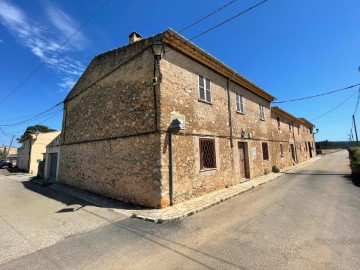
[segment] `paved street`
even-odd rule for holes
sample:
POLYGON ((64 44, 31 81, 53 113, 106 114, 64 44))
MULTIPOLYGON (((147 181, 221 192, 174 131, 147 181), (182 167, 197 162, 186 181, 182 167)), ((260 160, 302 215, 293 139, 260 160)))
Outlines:
POLYGON ((360 269, 360 188, 354 185, 350 176, 349 160, 347 150, 326 156, 301 169, 280 177, 273 181, 246 192, 187 218, 163 224, 156 224, 128 218, 110 210, 89 205, 84 202, 51 189, 27 182, 26 177, 12 176, 0 176, 0 194, 2 202, 0 206, 0 263, 0 269, 360 269))

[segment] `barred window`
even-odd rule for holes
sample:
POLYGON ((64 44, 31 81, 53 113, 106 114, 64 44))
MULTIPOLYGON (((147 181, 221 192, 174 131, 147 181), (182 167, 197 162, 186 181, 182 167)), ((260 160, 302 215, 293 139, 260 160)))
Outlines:
POLYGON ((241 94, 237 93, 236 94, 236 111, 242 113, 244 113, 243 96, 241 94))
POLYGON ((210 81, 209 79, 204 77, 200 75, 199 76, 199 99, 203 101, 210 102, 211 102, 211 88, 210 81))
POLYGON ((263 160, 269 160, 268 144, 265 142, 264 143, 263 141, 262 146, 263 160))
POLYGON ((284 145, 280 144, 280 153, 281 157, 284 157, 283 146, 284 145))
POLYGON ((215 144, 215 140, 213 139, 199 139, 200 149, 200 169, 216 168, 216 159, 215 144))
POLYGON ((260 115, 260 119, 263 120, 265 120, 264 107, 263 105, 259 104, 260 115))

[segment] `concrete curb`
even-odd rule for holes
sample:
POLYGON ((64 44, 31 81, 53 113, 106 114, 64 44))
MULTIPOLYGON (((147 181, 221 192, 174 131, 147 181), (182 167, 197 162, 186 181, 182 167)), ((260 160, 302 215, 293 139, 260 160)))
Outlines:
MULTIPOLYGON (((186 202, 181 203, 177 205, 168 207, 163 209, 150 210, 149 212, 140 210, 132 213, 131 217, 150 222, 157 223, 164 223, 183 218, 192 215, 222 202, 254 188, 278 178, 286 174, 286 173, 294 171, 320 159, 322 157, 317 157, 302 163, 295 166, 283 169, 280 173, 271 173, 267 175, 251 180, 241 184, 208 194, 198 198, 195 198, 186 202), (208 197, 207 201, 206 203, 206 198, 201 205, 192 207, 188 207, 182 210, 180 206, 182 204, 190 204, 188 203, 195 200, 199 200, 208 197), (216 198, 212 198, 213 193, 219 193, 225 190, 230 190, 229 194, 220 195, 216 198), (173 212, 169 214, 166 212, 173 212)), ((121 210, 113 209, 118 212, 123 213, 121 210)))

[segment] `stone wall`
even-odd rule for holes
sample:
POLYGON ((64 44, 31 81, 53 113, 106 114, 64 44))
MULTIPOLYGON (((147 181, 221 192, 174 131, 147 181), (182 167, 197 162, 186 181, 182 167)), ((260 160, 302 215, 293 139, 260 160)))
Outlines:
POLYGON ((122 138, 85 143, 68 145, 63 145, 61 149, 59 178, 62 183, 88 190, 106 196, 124 201, 156 208, 161 207, 162 202, 160 194, 161 176, 160 170, 161 166, 159 156, 159 134, 150 135, 122 138))
POLYGON ((302 124, 297 124, 296 128, 295 129, 295 139, 297 144, 298 162, 303 162, 309 159, 310 159, 310 154, 308 142, 310 142, 311 147, 311 151, 312 157, 316 157, 316 152, 314 138, 313 134, 310 128, 302 124))
MULTIPOLYGON (((203 65, 173 50, 167 50, 160 64, 162 75, 160 90, 161 102, 160 100, 161 120, 160 127, 162 131, 167 131, 173 114, 179 115, 185 119, 185 129, 178 134, 173 136, 175 203, 208 193, 217 189, 240 183, 241 179, 240 174, 238 142, 245 142, 247 146, 247 155, 249 159, 249 179, 262 175, 266 172, 270 172, 273 165, 271 153, 272 145, 270 141, 269 132, 271 120, 269 102, 238 85, 230 81, 229 85, 230 97, 230 109, 232 118, 233 138, 233 147, 231 147, 231 140, 229 122, 227 80, 216 72, 207 68, 203 65), (216 147, 216 169, 200 170, 199 138, 214 138, 216 147), (198 86, 199 74, 211 80, 212 102, 208 103, 199 100, 198 86), (236 113, 236 91, 243 95, 244 105, 244 113, 236 113), (261 142, 268 142, 270 157, 269 161, 263 161, 261 142), (264 105, 265 115, 265 121, 260 120, 259 104, 264 105), (245 138, 240 134, 245 131, 245 138)), ((168 133, 161 135, 162 153, 162 194, 165 198, 169 192, 169 184, 168 133)))
POLYGON ((96 57, 92 62, 66 99, 62 135, 62 141, 59 172, 59 181, 63 183, 89 190, 110 197, 133 203, 154 207, 161 207, 160 184, 161 179, 160 166, 160 134, 156 132, 154 94, 152 82, 153 77, 154 57, 150 45, 157 40, 156 36, 96 57))

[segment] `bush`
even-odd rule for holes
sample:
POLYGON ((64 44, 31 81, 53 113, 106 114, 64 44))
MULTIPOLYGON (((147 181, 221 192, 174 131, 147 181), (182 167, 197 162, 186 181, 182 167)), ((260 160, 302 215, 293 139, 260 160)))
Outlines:
POLYGON ((360 168, 360 147, 352 147, 348 149, 350 150, 349 151, 352 157, 352 165, 356 166, 356 167, 360 168))
POLYGON ((272 167, 272 172, 275 173, 279 173, 280 172, 279 168, 275 165, 273 166, 272 167))

